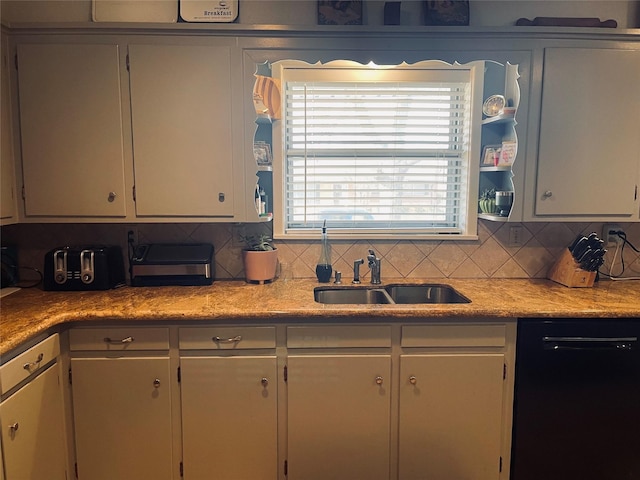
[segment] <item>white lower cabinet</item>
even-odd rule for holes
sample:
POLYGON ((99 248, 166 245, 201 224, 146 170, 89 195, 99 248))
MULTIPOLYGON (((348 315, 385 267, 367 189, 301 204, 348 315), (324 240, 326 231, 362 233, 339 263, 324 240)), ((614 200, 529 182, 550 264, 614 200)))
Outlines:
POLYGON ((45 479, 50 480, 64 480, 71 477, 67 469, 67 453, 62 390, 58 357, 60 351, 58 335, 54 334, 6 363, 0 368, 0 383, 2 387, 3 399, 0 405, 1 442, 4 471, 0 467, 0 479, 15 480, 45 479))
POLYGON ((162 334, 169 329, 87 329, 73 329, 70 334, 72 389, 77 469, 77 479, 82 480, 144 479, 171 480, 179 469, 173 466, 172 405, 171 380, 178 381, 170 373, 170 360, 168 355, 160 355, 145 349, 168 347, 168 332, 162 343, 162 334))
POLYGON ((53 365, 0 404, 0 419, 2 423, 2 445, 4 456, 6 480, 26 480, 33 479, 66 480, 66 451, 64 430, 62 401, 57 364, 53 365))
POLYGON ((78 480, 148 479, 172 479, 171 401, 169 386, 169 358, 87 358, 71 360, 78 480))
POLYGON ((287 327, 287 449, 286 456, 288 480, 356 479, 385 480, 390 479, 391 402, 393 386, 391 375, 391 327, 387 325, 364 326, 306 325, 287 327))
POLYGON ((391 355, 336 355, 294 355, 288 357, 287 402, 288 480, 362 479, 373 480, 388 480, 390 473, 390 409, 391 387, 391 355))
POLYGON ((180 362, 180 380, 183 468, 183 480, 276 480, 278 476, 278 385, 275 326, 255 327, 237 326, 239 327, 179 328, 180 362))
POLYGON ((198 326, 118 329, 98 328, 74 328, 70 333, 72 385, 78 479, 255 480, 507 480, 509 471, 515 322, 447 322, 435 320, 431 323, 305 324, 198 326))
POLYGON ((500 475, 501 437, 503 394, 503 367, 505 359, 503 354, 425 354, 421 355, 401 355, 400 362, 399 440, 399 479, 404 480, 446 479, 467 480, 497 480, 500 475))
POLYGON ((211 479, 238 480, 277 480, 277 377, 275 356, 232 356, 228 357, 193 357, 181 358, 181 384, 183 451, 183 476, 185 480, 207 480, 211 479))
POLYGON ((506 374, 513 369, 513 361, 508 357, 514 334, 513 325, 497 324, 434 324, 428 325, 408 325, 402 327, 400 343, 402 350, 399 360, 398 479, 405 480, 455 479, 460 480, 496 480, 508 477, 507 465, 509 440, 511 398, 509 388, 513 376, 506 374))

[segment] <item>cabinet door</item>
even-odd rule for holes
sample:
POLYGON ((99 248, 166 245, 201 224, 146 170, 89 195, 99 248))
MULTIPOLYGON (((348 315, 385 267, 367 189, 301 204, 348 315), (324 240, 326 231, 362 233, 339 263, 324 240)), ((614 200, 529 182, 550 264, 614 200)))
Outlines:
POLYGON ((391 361, 388 355, 302 355, 288 357, 288 454, 288 480, 351 480, 355 479, 388 480, 390 473, 390 421, 391 361))
POLYGON ((0 404, 0 422, 2 426, 2 439, 6 476, 7 480, 39 479, 66 480, 66 443, 64 429, 61 387, 59 383, 58 366, 55 364, 0 404))
POLYGON ((229 480, 275 480, 277 475, 277 380, 275 356, 244 356, 240 357, 181 357, 181 384, 184 480, 207 480, 214 478, 229 480))
POLYGON ((10 105, 10 96, 8 66, 8 41, 6 35, 2 34, 1 40, 2 44, 2 56, 0 60, 0 70, 1 74, 0 83, 0 154, 0 178, 1 182, 0 189, 0 218, 3 224, 11 223, 15 216, 14 171, 13 163, 14 161, 12 143, 13 140, 12 135, 10 105))
POLYGON ((639 214, 635 191, 640 167, 640 136, 637 129, 640 124, 640 89, 637 84, 640 70, 640 51, 605 49, 547 48, 545 52, 537 182, 535 215, 573 215, 582 216, 613 215, 623 217, 639 214))
POLYGON ((80 480, 145 479, 164 480, 172 479, 172 444, 169 358, 75 358, 71 360, 72 382, 78 476, 80 480))
POLYGON ((21 136, 26 216, 125 216, 124 166, 119 57, 118 45, 17 45, 21 136))
POLYGON ((131 98, 136 196, 136 212, 138 216, 233 216, 232 138, 231 123, 232 116, 231 95, 230 50, 225 47, 157 45, 129 45, 131 98))
POLYGON ((401 355, 400 369, 399 458, 399 477, 403 480, 497 480, 500 469, 504 354, 488 354, 426 355, 401 355))

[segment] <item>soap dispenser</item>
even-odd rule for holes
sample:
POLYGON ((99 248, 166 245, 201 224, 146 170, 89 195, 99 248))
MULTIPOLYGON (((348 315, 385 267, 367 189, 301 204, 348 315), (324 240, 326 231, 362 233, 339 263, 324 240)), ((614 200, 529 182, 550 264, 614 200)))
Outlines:
POLYGON ((322 283, 326 283, 330 281, 332 275, 331 256, 331 247, 329 243, 326 228, 326 220, 325 220, 322 227, 321 244, 321 250, 319 259, 316 268, 316 273, 318 281, 322 283))

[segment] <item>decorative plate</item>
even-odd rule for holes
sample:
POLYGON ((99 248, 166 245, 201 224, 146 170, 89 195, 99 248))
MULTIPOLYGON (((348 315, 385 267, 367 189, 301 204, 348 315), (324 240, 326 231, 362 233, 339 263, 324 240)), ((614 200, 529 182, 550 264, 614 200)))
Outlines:
POLYGON ((483 104, 483 112, 486 116, 491 117, 495 116, 501 113, 506 104, 505 97, 501 95, 492 95, 485 100, 483 104))

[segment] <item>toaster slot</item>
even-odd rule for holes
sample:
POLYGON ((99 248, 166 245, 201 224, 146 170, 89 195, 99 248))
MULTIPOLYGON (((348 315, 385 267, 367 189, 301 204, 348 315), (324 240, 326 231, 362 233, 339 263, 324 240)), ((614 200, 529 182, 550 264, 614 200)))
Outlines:
POLYGON ((54 272, 54 279, 57 284, 63 284, 67 281, 68 277, 68 271, 67 264, 68 256, 66 250, 58 250, 53 254, 54 272))
POLYGON ((93 282, 95 277, 95 256, 94 251, 90 250, 82 250, 80 254, 80 277, 81 281, 85 284, 89 284, 93 282))

